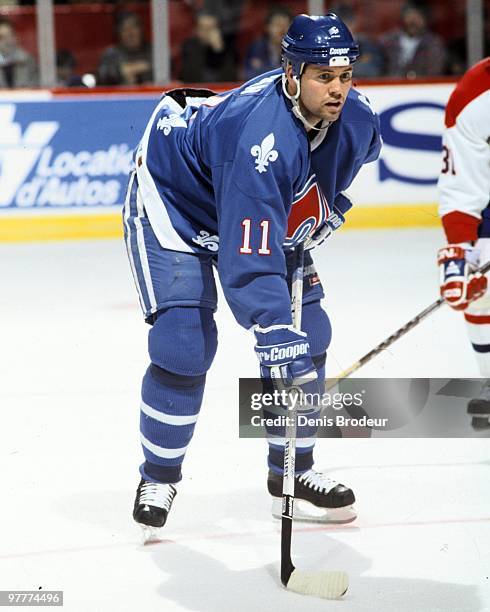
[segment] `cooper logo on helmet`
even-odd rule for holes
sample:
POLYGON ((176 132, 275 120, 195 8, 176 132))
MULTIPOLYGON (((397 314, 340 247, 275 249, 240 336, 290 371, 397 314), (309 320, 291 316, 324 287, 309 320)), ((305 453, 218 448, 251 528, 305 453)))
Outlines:
POLYGON ((289 63, 292 68, 293 76, 299 79, 307 64, 322 64, 332 66, 345 66, 355 62, 359 54, 359 47, 347 26, 334 12, 321 16, 297 15, 282 41, 283 60, 289 63))
POLYGON ((345 55, 349 52, 349 48, 330 48, 330 55, 345 55))

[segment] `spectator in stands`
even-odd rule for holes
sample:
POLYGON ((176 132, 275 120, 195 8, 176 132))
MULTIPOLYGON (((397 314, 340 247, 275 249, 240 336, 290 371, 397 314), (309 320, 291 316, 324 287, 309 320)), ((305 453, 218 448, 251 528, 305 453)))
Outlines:
POLYGON ((201 82, 219 82, 236 80, 236 55, 233 49, 226 45, 225 39, 217 16, 207 11, 200 11, 196 16, 195 35, 184 42, 182 48, 182 62, 181 79, 186 82, 196 83, 201 82))
POLYGON ((249 0, 202 0, 202 5, 201 9, 219 16, 219 21, 224 40, 225 47, 233 52, 235 67, 235 77, 238 77, 238 68, 240 61, 238 50, 238 41, 239 35, 242 25, 241 21, 245 3, 249 0))
POLYGON ((221 28, 225 38, 225 40, 230 37, 235 37, 239 29, 239 26, 242 15, 245 0, 202 0, 202 5, 201 9, 211 13, 215 15, 219 15, 221 28))
POLYGON ((57 87, 83 87, 84 85, 81 77, 77 75, 75 70, 77 63, 75 58, 72 52, 68 50, 62 49, 57 52, 56 57, 57 83, 57 87))
POLYGON ((287 7, 277 6, 270 10, 265 22, 265 34, 253 42, 247 50, 244 66, 244 75, 245 79, 249 79, 267 71, 275 69, 281 66, 281 41, 288 29, 292 19, 292 15, 287 7))
POLYGON ((341 3, 332 7, 332 12, 336 13, 346 24, 359 44, 360 50, 360 56, 356 61, 354 68, 354 77, 363 78, 375 78, 383 75, 384 60, 383 53, 381 46, 373 40, 366 34, 360 31, 360 20, 358 14, 355 13, 351 5, 345 3, 341 3))
POLYGON ((422 76, 441 75, 444 71, 446 60, 446 51, 443 41, 439 36, 428 29, 428 17, 425 9, 415 4, 406 4, 402 10, 402 29, 386 34, 381 40, 385 56, 386 76, 414 78, 422 76))
POLYGON ((36 63, 34 59, 28 52, 18 45, 14 27, 11 21, 7 17, 0 16, 0 88, 31 87, 38 85, 38 73, 36 63))
POLYGON ((116 29, 117 45, 109 48, 103 52, 98 69, 98 84, 107 85, 136 85, 151 82, 153 77, 151 46, 144 39, 143 25, 139 16, 133 12, 123 12, 118 15, 116 21, 116 29))

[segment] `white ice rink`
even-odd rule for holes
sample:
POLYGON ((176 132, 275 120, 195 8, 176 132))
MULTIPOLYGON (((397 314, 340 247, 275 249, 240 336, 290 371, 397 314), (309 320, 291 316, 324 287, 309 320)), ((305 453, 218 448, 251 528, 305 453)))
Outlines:
MULTIPOLYGON (((411 612, 469 612, 490 610, 490 456, 488 439, 392 440, 319 440, 316 464, 356 490, 359 518, 349 526, 333 527, 296 524, 293 541, 294 559, 301 568, 344 569, 350 574, 350 589, 343 601, 327 602, 284 591, 278 579, 280 525, 269 516, 264 441, 238 439, 237 377, 257 375, 252 336, 237 326, 222 298, 217 318, 220 335, 219 351, 209 376, 203 408, 184 466, 184 476, 161 543, 143 547, 131 514, 141 455, 139 443, 139 386, 146 367, 146 326, 142 321, 122 241, 0 245, 0 381, 1 420, 0 437, 0 590, 23 589, 64 590, 65 610, 244 612, 258 611, 411 612), (217 452, 227 459, 216 464, 217 452)), ((327 295, 326 304, 335 330, 327 371, 331 376, 346 367, 437 297, 436 249, 444 243, 441 232, 434 230, 341 232, 315 256, 327 295)), ((444 307, 359 373, 364 376, 413 377, 478 377, 461 316, 444 307)))

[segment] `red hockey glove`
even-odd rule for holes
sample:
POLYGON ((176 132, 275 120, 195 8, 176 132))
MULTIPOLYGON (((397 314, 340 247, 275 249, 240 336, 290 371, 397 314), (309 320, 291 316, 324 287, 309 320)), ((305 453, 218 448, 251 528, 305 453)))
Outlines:
POLYGON ((440 294, 450 306, 456 310, 465 310, 471 302, 483 296, 487 289, 487 278, 476 271, 479 264, 479 252, 468 244, 451 244, 438 251, 438 263, 440 267, 440 294))

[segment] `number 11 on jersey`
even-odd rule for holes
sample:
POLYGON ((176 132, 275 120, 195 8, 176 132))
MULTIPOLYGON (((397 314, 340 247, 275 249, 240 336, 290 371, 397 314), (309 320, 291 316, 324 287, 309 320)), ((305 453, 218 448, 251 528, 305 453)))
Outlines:
MULTIPOLYGON (((252 220, 248 218, 246 218, 241 222, 243 234, 242 245, 239 250, 240 254, 252 254, 253 251, 250 245, 251 239, 252 220)), ((260 255, 270 255, 271 251, 268 245, 269 233, 269 220, 262 220, 259 225, 261 229, 261 245, 257 252, 260 255)))

